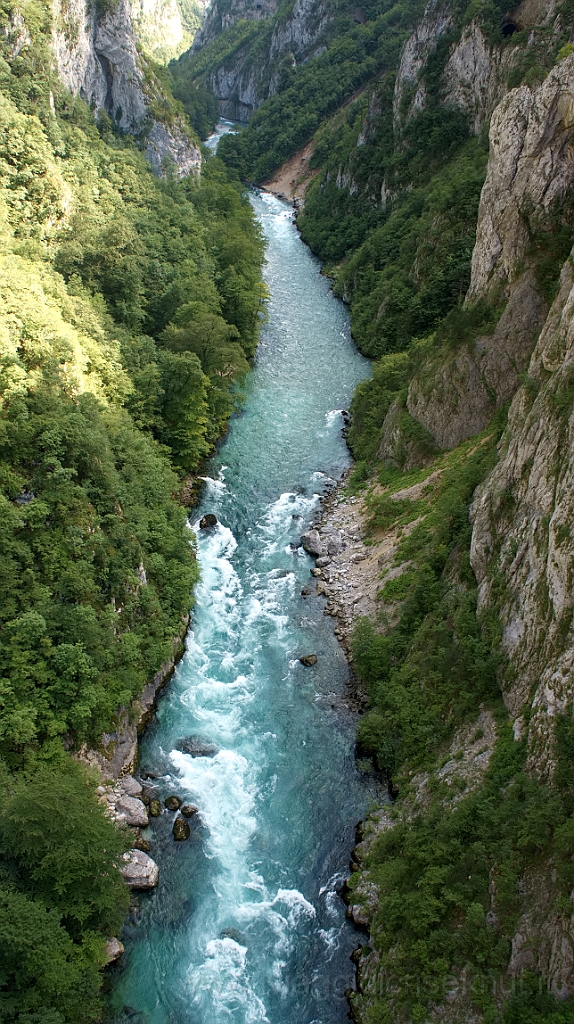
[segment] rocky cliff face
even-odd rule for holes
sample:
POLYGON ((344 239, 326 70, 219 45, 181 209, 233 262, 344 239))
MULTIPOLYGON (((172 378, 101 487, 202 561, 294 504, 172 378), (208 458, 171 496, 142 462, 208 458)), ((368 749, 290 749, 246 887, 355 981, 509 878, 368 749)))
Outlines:
POLYGON ((480 585, 480 607, 495 607, 503 627, 502 644, 511 666, 503 696, 518 735, 528 731, 530 769, 548 780, 552 774, 554 762, 553 717, 573 707, 574 634, 573 625, 574 593, 571 526, 574 515, 574 481, 571 455, 574 425, 572 402, 574 375, 574 356, 572 255, 562 270, 560 289, 541 332, 529 364, 527 383, 519 389, 512 403, 498 465, 477 496, 473 510, 472 564, 480 585), (504 580, 504 591, 495 595, 497 580, 504 580))
POLYGON ((294 66, 320 50, 321 37, 335 13, 324 0, 295 0, 292 11, 287 18, 276 17, 279 6, 278 0, 264 0, 256 4, 241 0, 230 6, 220 4, 215 0, 208 11, 205 23, 194 42, 194 53, 206 47, 223 31, 241 21, 259 22, 259 31, 255 37, 256 48, 252 48, 253 40, 251 36, 205 75, 203 80, 220 101, 222 117, 247 122, 253 112, 269 97, 277 91, 282 65, 285 60, 289 66, 294 66))
POLYGON ((146 71, 145 61, 138 53, 129 0, 121 0, 103 15, 98 14, 97 6, 85 0, 54 0, 52 45, 59 76, 73 95, 82 97, 96 112, 104 110, 120 128, 141 137, 147 156, 156 174, 165 173, 166 163, 175 164, 180 176, 195 172, 200 168, 201 159, 199 150, 189 137, 183 123, 174 122, 168 126, 154 118, 150 104, 161 89, 151 72, 146 71))
POLYGON ((408 411, 432 433, 440 447, 451 447, 485 428, 495 410, 514 396, 520 376, 525 370, 548 308, 532 269, 535 258, 531 241, 536 232, 546 230, 574 185, 574 162, 571 138, 574 125, 574 63, 570 57, 560 62, 537 89, 525 86, 512 90, 493 112, 490 127, 490 154, 486 180, 481 196, 470 286, 466 300, 467 306, 480 300, 506 306, 492 335, 479 338, 453 355, 439 353, 409 385, 408 411))

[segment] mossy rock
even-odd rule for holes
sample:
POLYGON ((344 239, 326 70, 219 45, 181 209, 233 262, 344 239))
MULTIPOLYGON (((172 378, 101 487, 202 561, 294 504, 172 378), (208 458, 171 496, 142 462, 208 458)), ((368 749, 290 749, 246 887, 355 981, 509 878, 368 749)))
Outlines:
POLYGON ((190 838, 190 827, 185 818, 180 816, 175 819, 173 826, 173 836, 176 841, 184 841, 190 838))

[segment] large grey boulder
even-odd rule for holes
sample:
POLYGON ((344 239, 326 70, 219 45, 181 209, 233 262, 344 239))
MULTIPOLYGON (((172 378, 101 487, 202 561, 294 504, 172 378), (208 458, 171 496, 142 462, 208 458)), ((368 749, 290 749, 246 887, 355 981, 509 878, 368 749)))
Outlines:
POLYGON ((207 741, 200 737, 192 735, 177 742, 176 749, 193 757, 213 757, 218 753, 219 749, 216 745, 207 741))
POLYGON ((142 827, 148 825, 148 812, 143 802, 137 798, 126 795, 121 797, 116 803, 116 812, 122 816, 128 825, 135 827, 142 827))
POLYGON ((325 544, 328 555, 332 556, 341 553, 343 546, 343 539, 341 534, 337 530, 332 530, 325 539, 325 544))
POLYGON ((120 785, 126 794, 131 797, 141 797, 143 786, 131 775, 127 775, 119 779, 120 785))
POLYGON ((301 543, 306 552, 316 557, 324 556, 328 554, 327 548, 322 541, 319 532, 315 529, 311 529, 301 535, 301 543))
POLYGON ((159 877, 159 869, 156 863, 144 852, 134 848, 123 856, 125 864, 120 870, 128 886, 133 889, 144 890, 155 888, 157 886, 159 877))

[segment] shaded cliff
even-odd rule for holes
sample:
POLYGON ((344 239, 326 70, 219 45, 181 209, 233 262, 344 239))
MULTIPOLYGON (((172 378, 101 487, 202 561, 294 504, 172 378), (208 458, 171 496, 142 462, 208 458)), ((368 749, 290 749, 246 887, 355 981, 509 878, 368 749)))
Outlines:
POLYGON ((166 105, 165 88, 143 55, 139 53, 129 0, 121 0, 104 8, 81 0, 63 4, 56 0, 53 15, 52 46, 59 78, 74 96, 78 96, 92 107, 94 113, 105 112, 117 127, 137 137, 156 174, 165 174, 169 165, 176 166, 178 174, 185 175, 197 172, 201 164, 200 152, 188 125, 173 103, 168 115, 158 116, 157 109, 166 105))

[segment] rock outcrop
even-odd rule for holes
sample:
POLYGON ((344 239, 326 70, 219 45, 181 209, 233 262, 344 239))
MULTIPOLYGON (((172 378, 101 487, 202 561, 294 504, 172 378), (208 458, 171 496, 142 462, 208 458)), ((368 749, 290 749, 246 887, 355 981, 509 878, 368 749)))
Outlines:
POLYGON ((83 745, 77 755, 78 759, 97 769, 103 780, 118 779, 122 776, 133 772, 137 763, 138 745, 138 735, 152 718, 158 693, 165 686, 173 671, 177 659, 184 649, 182 641, 187 625, 187 618, 182 623, 181 637, 174 638, 174 657, 160 668, 129 709, 124 707, 119 709, 116 716, 116 729, 112 732, 103 734, 98 749, 90 749, 83 745))
POLYGON ((574 155, 571 138, 574 121, 574 57, 558 62, 540 87, 533 89, 525 85, 511 91, 494 111, 490 127, 490 157, 479 209, 476 243, 472 260, 472 273, 467 302, 491 295, 496 288, 508 292, 517 275, 517 268, 525 257, 530 240, 529 225, 542 223, 558 202, 564 198, 574 183, 574 155))
POLYGON ((410 383, 407 406, 412 416, 426 427, 441 448, 451 447, 485 429, 496 409, 511 399, 515 394, 549 309, 535 277, 535 255, 532 251, 532 233, 549 227, 558 207, 574 186, 574 151, 571 140, 574 123, 574 57, 568 57, 553 68, 544 82, 535 89, 525 85, 511 91, 494 111, 490 128, 490 152, 486 179, 481 196, 470 284, 465 305, 479 301, 505 306, 493 333, 450 351, 438 350, 410 383))
POLYGON ((146 153, 156 173, 163 174, 168 163, 177 168, 177 173, 181 175, 197 172, 201 164, 201 155, 183 122, 176 119, 168 126, 154 118, 149 104, 156 94, 161 94, 161 86, 138 51, 129 0, 119 0, 103 14, 98 14, 98 5, 87 0, 54 0, 52 46, 59 77, 74 96, 79 96, 93 108, 96 115, 101 111, 106 112, 117 126, 141 139, 146 153))

